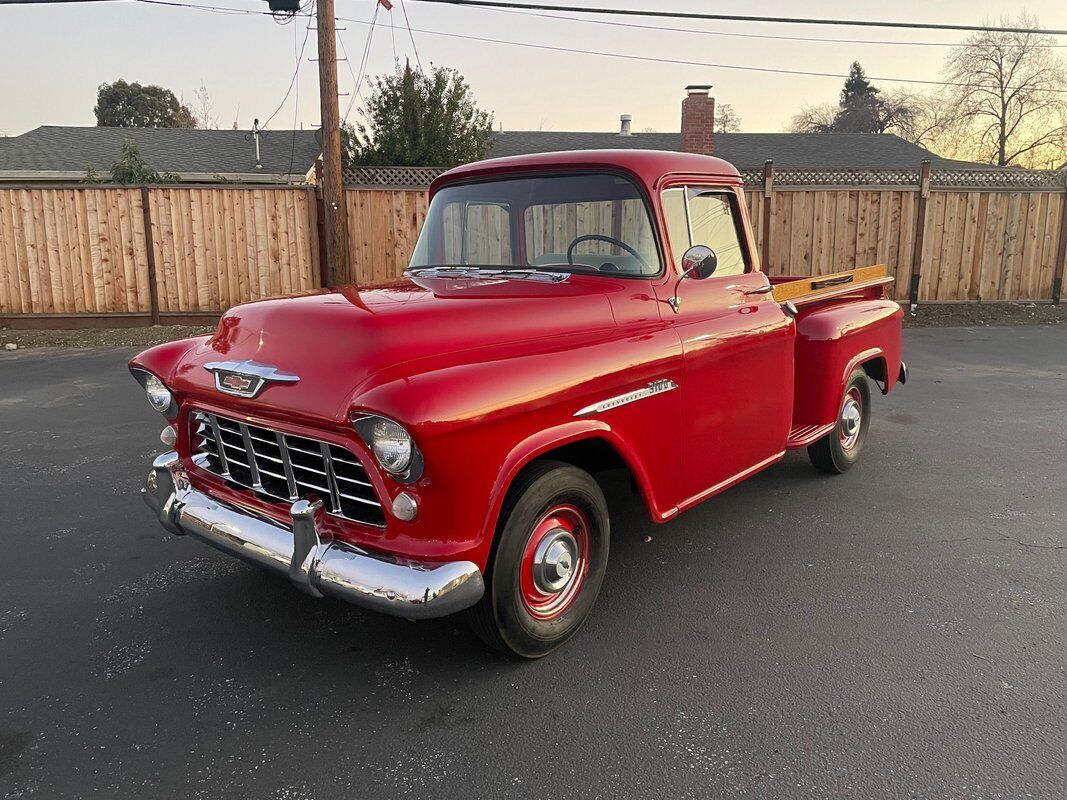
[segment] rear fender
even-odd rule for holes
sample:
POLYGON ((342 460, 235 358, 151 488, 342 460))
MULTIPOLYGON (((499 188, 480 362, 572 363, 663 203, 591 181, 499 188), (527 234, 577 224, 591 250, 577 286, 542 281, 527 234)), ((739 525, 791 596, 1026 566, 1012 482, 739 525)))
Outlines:
POLYGON ((896 385, 900 371, 901 323, 903 313, 898 303, 887 299, 874 299, 865 301, 847 300, 814 308, 798 315, 795 363, 794 426, 820 426, 835 422, 844 388, 852 372, 859 366, 864 366, 868 374, 877 381, 882 392, 887 393, 896 385))

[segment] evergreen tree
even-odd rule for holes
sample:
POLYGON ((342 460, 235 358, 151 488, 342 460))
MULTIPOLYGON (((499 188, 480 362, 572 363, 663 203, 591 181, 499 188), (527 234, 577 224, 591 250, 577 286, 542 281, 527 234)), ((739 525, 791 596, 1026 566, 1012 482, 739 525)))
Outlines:
POLYGON ((373 89, 365 108, 366 123, 342 130, 345 163, 366 166, 429 166, 450 167, 484 158, 489 149, 492 130, 492 115, 477 107, 469 86, 457 70, 434 66, 426 73, 406 65, 394 73, 378 77, 372 81, 373 89))
POLYGON ((886 116, 885 104, 878 89, 872 86, 858 61, 852 63, 849 76, 846 80, 840 96, 838 112, 835 116, 833 127, 834 132, 857 133, 880 133, 885 131, 884 120, 886 116))

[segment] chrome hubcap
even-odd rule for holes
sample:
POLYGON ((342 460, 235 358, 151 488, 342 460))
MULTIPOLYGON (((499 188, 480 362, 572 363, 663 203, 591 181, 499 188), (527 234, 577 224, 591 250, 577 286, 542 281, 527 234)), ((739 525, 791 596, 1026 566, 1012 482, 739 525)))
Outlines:
POLYGON ((841 411, 840 424, 842 445, 846 450, 851 448, 856 444, 861 428, 862 416, 860 402, 850 394, 846 399, 841 411))
POLYGON ((578 546, 575 537, 568 531, 562 528, 557 528, 548 533, 538 545, 534 555, 533 566, 534 583, 540 591, 547 593, 556 593, 565 589, 575 575, 575 566, 578 546))

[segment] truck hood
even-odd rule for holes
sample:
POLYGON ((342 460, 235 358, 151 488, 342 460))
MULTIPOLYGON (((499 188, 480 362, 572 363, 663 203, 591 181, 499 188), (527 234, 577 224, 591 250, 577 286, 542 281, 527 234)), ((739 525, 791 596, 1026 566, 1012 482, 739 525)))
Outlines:
POLYGON ((513 278, 416 278, 370 289, 349 287, 245 304, 231 309, 221 319, 215 335, 191 348, 178 364, 172 377, 172 387, 180 395, 250 413, 274 411, 305 418, 342 424, 358 398, 358 388, 378 371, 410 361, 477 349, 480 361, 519 342, 542 342, 549 338, 586 335, 615 327, 608 295, 624 288, 620 280, 573 275, 566 280, 553 283, 513 278), (269 382, 254 400, 221 394, 206 364, 251 361, 300 378, 295 382, 269 382))

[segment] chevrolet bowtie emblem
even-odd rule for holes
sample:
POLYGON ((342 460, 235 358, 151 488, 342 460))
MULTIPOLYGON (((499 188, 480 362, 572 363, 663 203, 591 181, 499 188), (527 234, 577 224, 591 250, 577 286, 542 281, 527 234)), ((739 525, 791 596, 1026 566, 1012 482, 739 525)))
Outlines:
POLYGON ((300 376, 280 372, 275 366, 249 361, 209 362, 203 367, 214 374, 216 387, 221 392, 235 396, 247 398, 255 398, 269 382, 296 383, 300 376))

